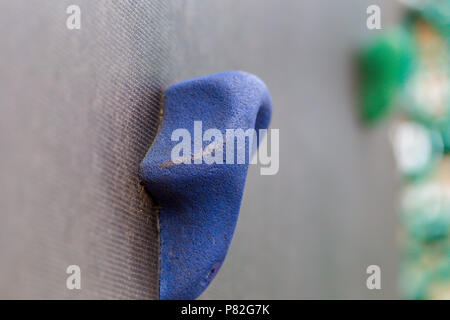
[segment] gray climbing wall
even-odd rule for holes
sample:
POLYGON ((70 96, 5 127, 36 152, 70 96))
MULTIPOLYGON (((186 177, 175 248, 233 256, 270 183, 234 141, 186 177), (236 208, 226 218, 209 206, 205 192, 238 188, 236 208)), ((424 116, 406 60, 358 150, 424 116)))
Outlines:
POLYGON ((280 128, 280 171, 276 176, 260 176, 258 168, 251 168, 236 233, 227 260, 210 288, 203 294, 201 298, 391 298, 396 296, 396 258, 395 235, 396 230, 395 201, 396 184, 393 160, 387 138, 386 127, 366 131, 358 121, 355 94, 354 61, 353 56, 361 41, 377 33, 366 29, 366 9, 371 4, 380 4, 383 24, 386 28, 397 19, 400 10, 397 1, 325 0, 263 1, 258 0, 234 1, 192 1, 178 1, 175 12, 176 80, 229 69, 245 70, 257 74, 266 82, 272 94, 274 109, 272 128, 280 128), (380 265, 382 274, 382 291, 371 291, 366 288, 366 267, 372 264, 380 265))
POLYGON ((159 247, 156 216, 151 207, 151 202, 138 180, 138 168, 153 138, 159 115, 161 88, 165 85, 169 72, 167 6, 160 1, 35 1, 0 1, 0 29, 2 33, 0 48, 0 178, 0 298, 158 298, 158 267, 159 247), (81 6, 81 30, 66 29, 66 7, 74 2, 81 6), (81 269, 81 290, 67 290, 66 285, 66 267, 77 264, 81 269))
POLYGON ((358 123, 355 98, 354 51, 362 40, 375 34, 365 28, 366 9, 369 4, 381 4, 384 27, 397 19, 399 13, 397 1, 340 0, 298 0, 168 1, 2 0, 0 6, 0 185, 0 298, 157 298, 158 246, 157 222, 149 199, 138 182, 136 169, 153 139, 162 87, 174 81, 228 69, 239 69, 255 73, 265 81, 271 91, 274 105, 273 128, 280 128, 280 172, 274 176, 260 176, 257 167, 251 167, 238 226, 227 260, 213 283, 201 298, 393 298, 396 293, 395 205, 396 179, 385 127, 368 131, 358 123), (368 291, 365 286, 365 268, 371 264, 380 265, 382 272, 382 291, 368 291), (71 264, 81 265, 83 289, 70 291, 65 288, 66 267, 71 264), (66 6, 78 3, 82 11, 82 30, 70 31, 65 26, 66 6))

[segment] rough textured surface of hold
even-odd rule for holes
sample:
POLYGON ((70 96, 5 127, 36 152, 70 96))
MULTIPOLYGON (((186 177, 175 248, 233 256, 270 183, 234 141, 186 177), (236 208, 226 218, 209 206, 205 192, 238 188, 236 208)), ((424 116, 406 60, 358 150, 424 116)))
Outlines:
MULTIPOLYGON (((177 129, 186 129, 193 141, 198 134, 194 129, 194 121, 202 121, 202 133, 208 129, 218 129, 226 140, 226 129, 264 129, 268 127, 271 115, 271 103, 268 91, 263 82, 253 75, 244 72, 230 71, 188 80, 169 86, 164 92, 164 114, 161 126, 157 136, 141 165, 140 174, 147 190, 160 207, 161 250, 160 279, 160 299, 193 299, 199 296, 216 275, 226 255, 237 222, 248 166, 250 159, 246 156, 245 164, 225 164, 226 145, 221 145, 224 164, 207 164, 203 161, 196 165, 192 159, 196 157, 193 143, 189 142, 192 148, 187 160, 193 163, 179 163, 171 158, 172 149, 180 141, 171 141, 172 133, 177 129)), ((207 146, 218 141, 202 142, 202 153, 207 146)), ((249 143, 245 143, 245 151, 248 156, 249 143)), ((236 143, 234 147, 234 158, 237 154, 236 143)))

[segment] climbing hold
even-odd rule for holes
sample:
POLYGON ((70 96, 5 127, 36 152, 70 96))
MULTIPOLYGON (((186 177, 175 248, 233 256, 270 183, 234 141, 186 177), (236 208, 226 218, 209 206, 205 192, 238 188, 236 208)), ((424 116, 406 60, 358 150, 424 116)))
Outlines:
POLYGON ((250 156, 245 157, 245 162, 225 161, 225 150, 234 152, 232 157, 235 161, 238 153, 244 151, 246 155, 253 149, 250 142, 244 143, 245 148, 235 146, 234 141, 222 140, 217 137, 227 135, 227 129, 257 130, 268 128, 271 115, 271 100, 265 84, 255 76, 244 72, 230 71, 188 80, 171 85, 164 92, 164 104, 162 121, 156 138, 140 166, 140 176, 147 190, 159 207, 161 248, 160 257, 160 299, 194 299, 202 293, 216 275, 224 260, 237 222, 250 156), (208 136, 209 141, 195 139, 191 141, 192 137, 199 135, 198 130, 213 129, 213 135, 208 136), (206 162, 205 157, 212 158, 219 161, 206 162))
POLYGON ((366 45, 361 51, 359 58, 360 88, 361 111, 363 120, 369 123, 376 123, 387 116, 395 106, 394 102, 398 93, 410 75, 412 68, 411 62, 414 58, 413 42, 410 35, 404 30, 399 29, 389 34, 384 34, 366 45))

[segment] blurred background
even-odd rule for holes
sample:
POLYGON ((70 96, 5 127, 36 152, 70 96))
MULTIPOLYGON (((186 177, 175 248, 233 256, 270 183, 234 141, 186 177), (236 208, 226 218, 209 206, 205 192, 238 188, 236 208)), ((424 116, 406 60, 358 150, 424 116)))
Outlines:
POLYGON ((225 70, 244 70, 255 74, 265 81, 272 95, 274 112, 271 127, 280 129, 280 170, 276 176, 261 176, 256 165, 250 168, 237 229, 226 260, 216 278, 200 299, 387 299, 409 297, 400 288, 403 259, 401 242, 403 222, 399 218, 399 199, 405 184, 396 164, 391 143, 392 128, 398 120, 391 116, 371 127, 361 120, 361 79, 358 75, 358 57, 364 45, 403 23, 407 7, 399 1, 385 0, 256 0, 234 1, 174 0, 169 1, 1 0, 0 5, 0 113, 0 298, 78 299, 83 298, 157 298, 159 243, 156 215, 150 199, 138 182, 138 168, 156 133, 162 88, 176 81, 225 70), (80 265, 82 272, 82 290, 66 290, 66 267, 72 264, 80 265), (74 3, 81 8, 81 29, 68 30, 66 8, 74 3), (381 268, 381 290, 368 290, 366 268, 375 264, 381 268), (369 30, 366 24, 368 7, 374 4, 381 8, 381 30, 369 30))

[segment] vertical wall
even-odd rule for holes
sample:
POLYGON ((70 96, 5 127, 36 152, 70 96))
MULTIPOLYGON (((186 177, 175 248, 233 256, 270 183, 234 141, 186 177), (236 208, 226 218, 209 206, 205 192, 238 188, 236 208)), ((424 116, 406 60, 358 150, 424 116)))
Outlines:
POLYGON ((0 28, 2 35, 0 46, 0 178, 0 298, 157 298, 159 248, 156 216, 151 207, 151 202, 138 181, 138 168, 153 138, 159 115, 161 89, 168 81, 169 69, 167 17, 168 7, 161 1, 36 1, 2 1, 0 5, 0 28), (66 7, 77 3, 81 10, 81 30, 69 30, 66 26, 66 7), (66 285, 66 267, 77 264, 81 269, 81 290, 67 290, 66 285))
POLYGON ((387 138, 386 126, 370 131, 359 124, 355 99, 354 54, 362 40, 376 34, 366 28, 366 8, 371 4, 380 4, 385 28, 397 19, 398 7, 397 1, 325 0, 269 1, 174 1, 173 31, 176 37, 173 56, 177 64, 175 70, 177 80, 230 69, 244 70, 257 74, 266 82, 272 94, 274 109, 272 128, 280 128, 280 172, 274 176, 260 176, 257 168, 251 168, 236 233, 226 262, 211 286, 202 297, 208 298, 393 298, 396 293, 396 229, 394 164, 387 138), (382 291, 369 291, 366 287, 366 267, 372 264, 380 265, 382 272, 382 291))
POLYGON ((366 7, 373 3, 381 4, 384 26, 395 20, 398 7, 395 1, 341 0, 258 0, 208 1, 204 0, 140 1, 59 1, 17 0, 0 2, 0 113, 0 298, 158 298, 158 240, 156 216, 151 207, 151 202, 138 182, 137 169, 154 136, 162 87, 174 81, 224 70, 239 69, 255 73, 265 81, 271 91, 274 105, 273 128, 280 128, 280 172, 274 176, 260 176, 257 167, 251 167, 235 238, 223 268, 203 298, 392 298, 396 291, 395 199, 396 183, 385 126, 373 131, 364 128, 358 123, 352 57, 361 40, 372 35, 365 27, 366 7), (379 264, 382 271, 382 291, 374 292, 365 288, 365 268, 370 264, 379 264), (78 4, 82 11, 82 30, 70 31, 65 26, 65 10, 69 4, 78 4), (78 264, 82 271, 82 291, 70 291, 65 288, 66 266, 78 264))

